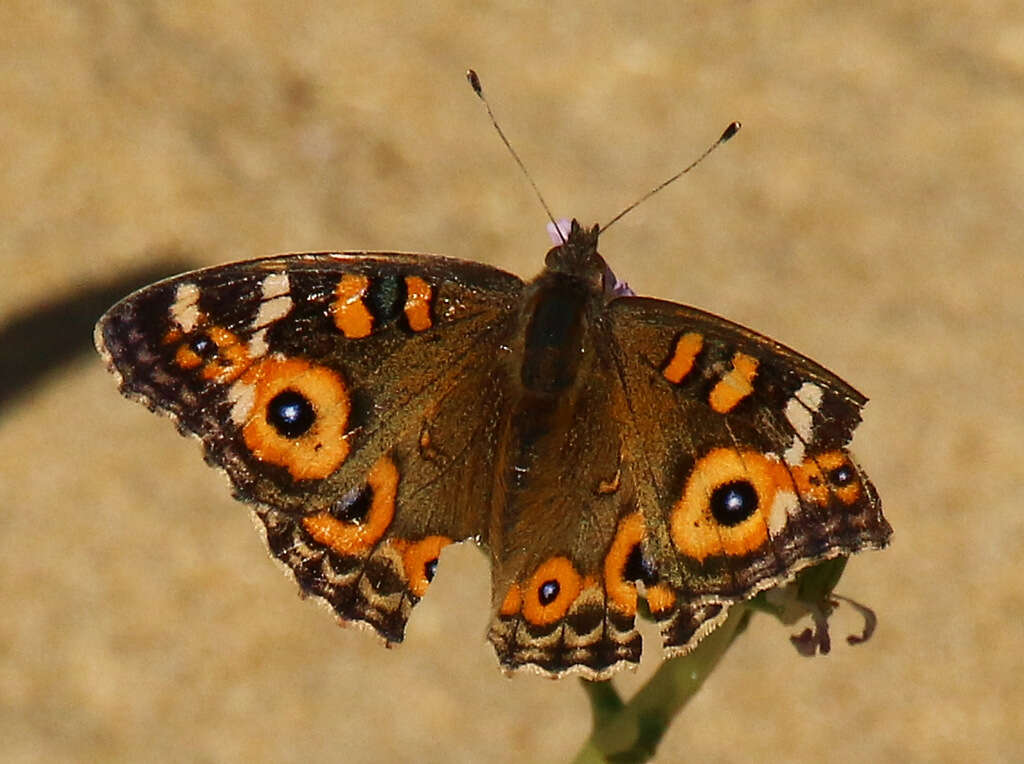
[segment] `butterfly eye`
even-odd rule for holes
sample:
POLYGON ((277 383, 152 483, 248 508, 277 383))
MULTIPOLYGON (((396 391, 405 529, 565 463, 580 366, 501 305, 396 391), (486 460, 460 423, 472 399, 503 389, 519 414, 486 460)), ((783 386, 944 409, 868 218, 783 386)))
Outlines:
POLYGON ((230 396, 233 402, 232 419, 241 425, 245 445, 256 460, 286 468, 295 480, 323 479, 335 471, 346 459, 350 449, 348 427, 351 399, 347 385, 338 371, 302 360, 269 357, 248 367, 232 386, 230 396))
POLYGON ((204 379, 221 383, 234 381, 251 362, 249 351, 235 334, 220 326, 209 325, 184 337, 179 330, 172 331, 164 339, 165 344, 174 343, 176 347, 173 361, 179 368, 199 373, 204 379))
POLYGON ((826 506, 834 499, 838 499, 841 503, 851 506, 863 495, 858 473, 847 454, 841 451, 831 451, 809 457, 792 469, 797 489, 802 498, 820 506, 826 506))
POLYGON ((748 518, 758 509, 758 498, 756 490, 750 482, 741 480, 727 483, 716 488, 712 494, 709 502, 711 514, 719 524, 729 527, 738 525, 748 518))
POLYGON ((386 533, 394 518, 399 473, 393 461, 386 455, 379 459, 369 473, 366 484, 350 492, 329 511, 306 516, 302 520, 303 527, 317 542, 326 546, 342 557, 362 557, 368 554, 386 533))
POLYGON ((764 454, 750 450, 744 451, 728 448, 718 448, 711 451, 697 461, 688 477, 681 497, 672 510, 671 531, 674 543, 682 553, 702 562, 708 557, 749 555, 762 546, 770 537, 783 529, 797 500, 792 479, 785 466, 764 454))
POLYGON ((267 421, 283 436, 287 438, 297 438, 303 435, 312 427, 316 420, 316 413, 310 401, 296 391, 288 389, 278 394, 267 404, 267 421))

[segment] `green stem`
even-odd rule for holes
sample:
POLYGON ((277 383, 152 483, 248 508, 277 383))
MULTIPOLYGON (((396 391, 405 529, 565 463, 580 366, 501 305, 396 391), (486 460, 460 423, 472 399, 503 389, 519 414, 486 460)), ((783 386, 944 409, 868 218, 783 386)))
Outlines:
POLYGON ((644 762, 652 757, 664 733, 674 717, 694 695, 724 655, 748 614, 744 605, 734 605, 726 622, 703 640, 693 652, 665 662, 654 675, 627 703, 623 703, 609 682, 589 683, 587 690, 594 715, 594 728, 592 734, 575 758, 576 764, 593 764, 608 762, 644 762))

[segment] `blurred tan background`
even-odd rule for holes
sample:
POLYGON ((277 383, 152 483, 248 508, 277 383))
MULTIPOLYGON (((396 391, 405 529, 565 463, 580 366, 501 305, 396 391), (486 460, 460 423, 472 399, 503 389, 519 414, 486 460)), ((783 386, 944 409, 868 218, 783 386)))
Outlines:
MULTIPOLYGON (((892 549, 855 558, 839 590, 876 608, 881 624, 872 642, 852 649, 842 638, 861 624, 847 608, 832 621, 837 644, 829 658, 801 659, 777 622, 757 618, 661 744, 660 761, 1007 761, 1024 751, 1024 304, 1024 8, 1019 3, 613 2, 494 3, 16 2, 0 5, 0 326, 9 396, 0 411, 0 734, 5 760, 379 761, 561 761, 576 751, 590 729, 586 700, 575 682, 503 677, 485 639, 489 580, 485 559, 469 547, 446 551, 430 594, 413 614, 404 646, 388 651, 366 632, 339 628, 325 610, 299 600, 223 481, 169 423, 122 399, 91 348, 91 324, 107 300, 162 272, 285 251, 374 248, 435 252, 485 261, 530 277, 549 246, 542 213, 462 77, 467 65, 477 68, 503 124, 557 213, 600 222, 697 155, 734 118, 745 122, 740 135, 691 175, 629 216, 602 240, 605 258, 638 292, 693 304, 757 328, 822 362, 872 397, 854 446, 882 496, 896 535, 892 549)), ((652 631, 640 673, 620 680, 627 693, 653 671, 658 654, 652 631)))

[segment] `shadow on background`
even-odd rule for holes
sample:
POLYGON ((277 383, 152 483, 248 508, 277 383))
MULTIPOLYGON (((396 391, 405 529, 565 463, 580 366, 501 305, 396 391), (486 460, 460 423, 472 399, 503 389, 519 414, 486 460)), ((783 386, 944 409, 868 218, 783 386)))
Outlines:
POLYGON ((103 312, 117 301, 139 288, 162 278, 179 273, 189 268, 189 263, 180 253, 174 252, 157 257, 156 261, 109 282, 89 286, 45 304, 41 304, 14 316, 0 328, 0 416, 21 397, 54 371, 74 361, 79 357, 93 352, 93 327, 103 312))

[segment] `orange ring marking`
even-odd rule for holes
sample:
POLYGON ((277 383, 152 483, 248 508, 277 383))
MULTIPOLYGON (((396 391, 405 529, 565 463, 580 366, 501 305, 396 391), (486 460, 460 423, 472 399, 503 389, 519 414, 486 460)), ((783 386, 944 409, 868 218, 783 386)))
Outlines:
POLYGON ((530 578, 524 597, 522 611, 525 618, 530 622, 539 626, 549 625, 563 618, 580 593, 582 587, 581 579, 570 560, 562 555, 550 559, 541 564, 530 578), (540 587, 550 581, 555 581, 560 589, 554 600, 547 604, 540 603, 539 592, 540 587))
POLYGON ((768 521, 777 490, 785 490, 790 484, 787 477, 783 482, 783 474, 775 463, 756 451, 738 452, 732 449, 720 448, 711 451, 696 463, 687 481, 683 494, 674 507, 670 519, 670 531, 674 543, 682 554, 700 561, 712 556, 741 556, 756 550, 768 540, 768 521), (717 488, 733 481, 748 481, 755 490, 758 501, 756 510, 747 518, 734 526, 725 526, 716 521, 711 511, 709 500, 717 488))
POLYGON ((645 534, 644 519, 638 511, 621 518, 610 549, 604 560, 604 575, 606 592, 611 603, 619 610, 628 615, 635 615, 637 606, 637 589, 634 582, 625 580, 623 576, 628 559, 634 547, 641 542, 645 534))
POLYGON ((402 553, 404 566, 410 591, 417 597, 423 597, 430 583, 426 575, 426 565, 437 558, 444 547, 452 543, 451 539, 443 536, 435 535, 410 544, 402 553))
POLYGON ((330 548, 340 555, 350 557, 361 557, 386 533, 394 517, 399 475, 394 462, 385 455, 371 469, 367 481, 373 492, 370 508, 363 523, 347 523, 336 518, 327 511, 304 517, 302 521, 305 529, 316 541, 330 548))
POLYGON ((204 331, 217 347, 217 355, 205 363, 201 374, 206 380, 221 382, 230 382, 240 376, 245 370, 251 361, 248 350, 235 334, 219 326, 210 326, 204 331))
POLYGON ((675 592, 665 583, 661 583, 646 588, 645 594, 645 598, 652 613, 656 614, 664 612, 674 607, 676 600, 675 592))
POLYGON ((522 597, 520 588, 518 584, 514 583, 510 586, 502 605, 499 609, 499 614, 503 616, 512 616, 517 614, 521 610, 522 604, 522 597))
POLYGON ((853 504, 863 495, 858 473, 847 454, 842 451, 836 450, 809 457, 801 464, 793 468, 794 476, 801 497, 820 506, 828 505, 830 495, 834 495, 840 502, 848 506, 853 504), (824 474, 845 465, 858 477, 856 481, 844 486, 832 486, 824 474))
POLYGON ((285 359, 270 357, 250 366, 239 382, 253 388, 253 416, 242 428, 243 439, 255 459, 286 468, 295 480, 322 479, 334 472, 346 459, 350 449, 346 432, 351 403, 347 388, 339 374, 327 367, 314 365, 302 359, 285 359), (295 391, 307 400, 315 412, 315 421, 307 431, 295 438, 284 437, 267 419, 267 408, 274 397, 286 390, 295 391))

